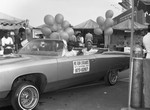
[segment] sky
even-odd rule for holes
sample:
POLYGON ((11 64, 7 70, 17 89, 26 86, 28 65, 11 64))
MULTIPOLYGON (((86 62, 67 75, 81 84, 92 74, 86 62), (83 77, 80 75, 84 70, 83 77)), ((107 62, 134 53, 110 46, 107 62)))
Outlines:
POLYGON ((66 20, 70 22, 72 26, 78 25, 79 24, 90 19, 94 20, 95 21, 98 16, 101 16, 105 18, 105 14, 107 10, 112 10, 114 13, 114 17, 120 14, 122 10, 121 6, 117 3, 123 1, 121 0, 0 0, 1 5, 0 8, 0 12, 1 12, 14 17, 25 20, 26 19, 28 19, 31 26, 36 27, 41 25, 44 24, 44 17, 49 14, 55 17, 55 15, 59 13, 63 15, 64 16, 64 20, 66 20))

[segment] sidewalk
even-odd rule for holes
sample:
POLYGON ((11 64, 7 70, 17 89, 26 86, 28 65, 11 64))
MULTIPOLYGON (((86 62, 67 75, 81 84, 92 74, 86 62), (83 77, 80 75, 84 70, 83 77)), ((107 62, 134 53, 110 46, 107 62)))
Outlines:
POLYGON ((107 86, 103 84, 98 84, 86 87, 76 88, 68 90, 61 91, 53 93, 47 93, 43 95, 40 101, 39 105, 36 110, 121 110, 121 108, 127 107, 128 101, 128 82, 120 81, 114 86, 107 86))

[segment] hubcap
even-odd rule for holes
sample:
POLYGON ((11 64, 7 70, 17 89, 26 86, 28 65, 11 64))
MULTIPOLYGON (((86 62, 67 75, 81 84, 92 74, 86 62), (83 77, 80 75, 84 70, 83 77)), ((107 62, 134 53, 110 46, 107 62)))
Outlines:
POLYGON ((27 109, 32 110, 37 104, 39 100, 39 94, 37 89, 33 86, 31 85, 27 85, 29 86, 25 86, 24 89, 23 87, 19 94, 18 99, 19 106, 23 109, 27 109))
POLYGON ((109 79, 112 84, 115 83, 116 83, 116 82, 118 78, 118 72, 114 70, 112 71, 110 71, 109 78, 109 79))

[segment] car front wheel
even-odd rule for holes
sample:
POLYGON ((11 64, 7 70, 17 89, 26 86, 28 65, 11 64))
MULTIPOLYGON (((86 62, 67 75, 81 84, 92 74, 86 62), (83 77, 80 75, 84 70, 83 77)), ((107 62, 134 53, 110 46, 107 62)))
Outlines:
POLYGON ((19 84, 14 88, 12 92, 11 103, 14 109, 17 110, 31 110, 37 106, 39 99, 39 92, 35 85, 29 82, 24 82, 20 84, 19 84))
POLYGON ((108 71, 104 78, 106 85, 111 85, 111 86, 116 84, 118 79, 118 71, 116 70, 112 70, 108 71))

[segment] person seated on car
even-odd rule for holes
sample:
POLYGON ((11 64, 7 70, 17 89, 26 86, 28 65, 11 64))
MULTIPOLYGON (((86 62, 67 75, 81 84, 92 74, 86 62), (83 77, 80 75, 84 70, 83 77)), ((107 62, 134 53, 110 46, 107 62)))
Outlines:
POLYGON ((93 49, 92 46, 93 43, 92 40, 90 40, 90 39, 86 41, 85 44, 86 48, 82 49, 83 55, 89 55, 97 53, 99 51, 97 49, 93 49))
POLYGON ((74 44, 74 42, 72 41, 68 41, 67 44, 67 48, 63 56, 68 56, 66 57, 72 56, 76 56, 78 52, 78 51, 73 50, 74 44))

